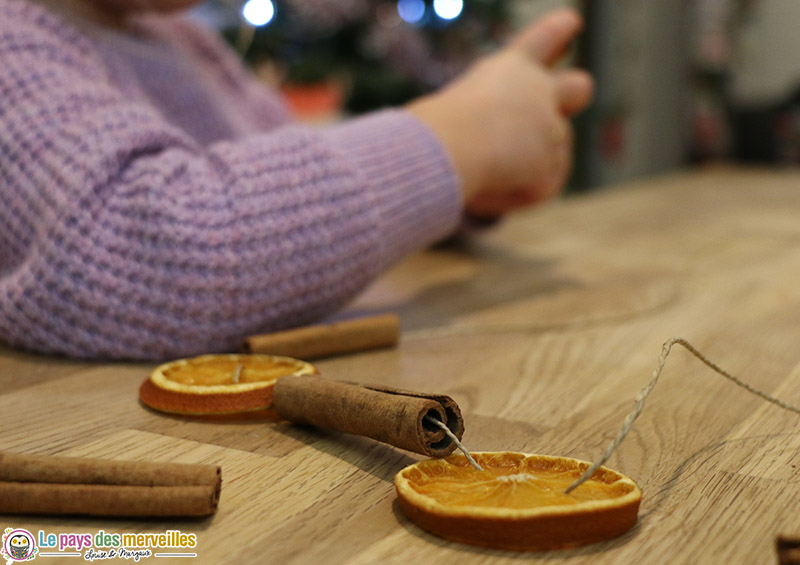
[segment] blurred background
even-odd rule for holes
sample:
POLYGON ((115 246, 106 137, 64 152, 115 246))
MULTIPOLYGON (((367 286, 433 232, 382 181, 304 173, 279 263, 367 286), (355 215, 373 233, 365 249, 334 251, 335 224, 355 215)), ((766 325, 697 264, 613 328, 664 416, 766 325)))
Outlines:
POLYGON ((298 118, 321 124, 386 106, 399 105, 450 80, 476 58, 502 44, 514 31, 552 7, 567 5, 580 10, 586 21, 586 30, 570 55, 571 63, 588 69, 597 80, 596 100, 576 121, 576 165, 568 190, 581 191, 680 168, 709 163, 741 163, 793 166, 800 160, 800 0, 788 0, 376 0, 208 0, 193 12, 193 16, 220 30, 262 80, 283 90, 298 118))

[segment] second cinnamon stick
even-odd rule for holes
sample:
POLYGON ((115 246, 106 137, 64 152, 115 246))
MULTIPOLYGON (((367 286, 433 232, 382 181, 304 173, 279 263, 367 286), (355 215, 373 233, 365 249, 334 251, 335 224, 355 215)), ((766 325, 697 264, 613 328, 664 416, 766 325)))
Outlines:
POLYGON ((305 360, 375 349, 393 347, 398 343, 400 328, 399 318, 392 313, 346 320, 328 324, 322 324, 297 328, 278 332, 251 336, 243 343, 243 349, 247 352, 286 356, 305 360))
POLYGON ((444 423, 457 438, 461 439, 464 429, 463 421, 459 407, 450 397, 444 395, 426 394, 389 388, 382 388, 330 380, 315 376, 287 376, 277 380, 273 393, 274 408, 281 417, 295 423, 312 425, 369 437, 411 451, 434 457, 442 457, 451 453, 456 447, 444 431, 427 421, 426 417, 436 419, 444 423))
POLYGON ((216 510, 218 499, 218 492, 211 485, 179 486, 151 486, 88 484, 72 484, 0 481, 0 513, 27 514, 57 514, 124 517, 195 517, 208 516, 216 510))
POLYGON ((220 468, 213 465, 205 465, 165 462, 130 461, 75 457, 61 457, 0 452, 0 481, 54 483, 156 486, 220 485, 220 468))
POLYGON ((109 460, 103 459, 16 454, 4 452, 0 454, 0 513, 72 514, 102 516, 208 516, 216 510, 221 488, 221 471, 218 466, 210 465, 109 460))

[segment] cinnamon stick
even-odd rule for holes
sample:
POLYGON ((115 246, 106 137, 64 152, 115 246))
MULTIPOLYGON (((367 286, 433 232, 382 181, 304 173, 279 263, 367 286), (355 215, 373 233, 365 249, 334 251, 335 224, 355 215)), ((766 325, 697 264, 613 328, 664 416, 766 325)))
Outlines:
POLYGON ((778 555, 778 561, 779 565, 800 565, 800 537, 778 536, 776 540, 776 547, 778 555))
POLYGON ((0 513, 24 513, 75 514, 101 516, 203 516, 212 514, 217 508, 221 484, 221 472, 219 466, 209 465, 121 461, 87 458, 57 457, 0 453, 0 513))
POLYGON ((419 393, 390 388, 383 388, 331 380, 315 376, 286 376, 277 380, 273 392, 274 407, 279 416, 292 422, 326 428, 364 436, 414 452, 434 457, 442 457, 452 453, 456 446, 440 427, 426 421, 426 416, 437 419, 445 424, 460 441, 464 431, 463 419, 459 407, 452 398, 444 395, 419 393))
POLYGON ((376 316, 364 317, 332 323, 309 326, 278 332, 251 336, 244 341, 243 348, 246 352, 286 356, 305 360, 395 346, 399 340, 400 326, 399 318, 394 313, 376 316))
POLYGON ((96 516, 135 517, 198 517, 212 515, 217 508, 218 494, 209 486, 143 486, 10 482, 0 481, 0 514, 62 514, 96 516))

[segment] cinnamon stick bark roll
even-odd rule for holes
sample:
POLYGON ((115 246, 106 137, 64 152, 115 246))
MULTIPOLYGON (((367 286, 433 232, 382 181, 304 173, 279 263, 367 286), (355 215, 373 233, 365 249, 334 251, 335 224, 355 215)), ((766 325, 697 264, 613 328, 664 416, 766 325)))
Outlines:
POLYGON ((330 380, 315 376, 289 377, 278 378, 273 391, 274 407, 279 416, 294 423, 327 428, 368 437, 410 451, 434 457, 443 457, 453 452, 456 446, 443 430, 425 418, 432 418, 443 422, 460 441, 464 431, 463 417, 456 402, 447 395, 430 394, 330 380))
POLYGON ((194 517, 212 515, 218 506, 221 484, 221 469, 214 465, 109 460, 89 458, 44 456, 9 453, 0 453, 0 513, 15 514, 68 514, 97 516, 176 517, 181 516, 194 517))
POLYGON ((244 341, 242 348, 246 353, 263 353, 286 356, 306 360, 384 348, 395 347, 399 340, 400 328, 399 318, 394 313, 356 318, 327 324, 307 326, 271 333, 251 336, 244 341))

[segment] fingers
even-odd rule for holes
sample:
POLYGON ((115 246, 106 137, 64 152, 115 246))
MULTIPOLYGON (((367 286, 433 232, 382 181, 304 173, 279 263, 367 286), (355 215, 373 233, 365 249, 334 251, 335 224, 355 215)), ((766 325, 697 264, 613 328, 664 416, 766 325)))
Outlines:
MULTIPOLYGON (((546 67, 551 67, 557 63, 583 26, 581 16, 573 9, 557 9, 546 14, 519 34, 511 46, 522 51, 526 55, 546 67)), ((562 114, 568 117, 574 116, 587 107, 592 98, 594 87, 592 78, 588 73, 578 70, 555 70, 554 74, 558 106, 562 114)))
POLYGON ((579 113, 588 106, 592 99, 594 88, 594 83, 592 77, 587 72, 580 70, 566 70, 558 72, 555 78, 556 82, 556 95, 560 111, 564 116, 569 117, 573 116, 579 113))
POLYGON ((520 33, 511 44, 524 51, 529 56, 546 66, 551 66, 557 63, 569 46, 571 42, 583 27, 582 19, 578 13, 571 9, 558 9, 547 13, 520 33))

